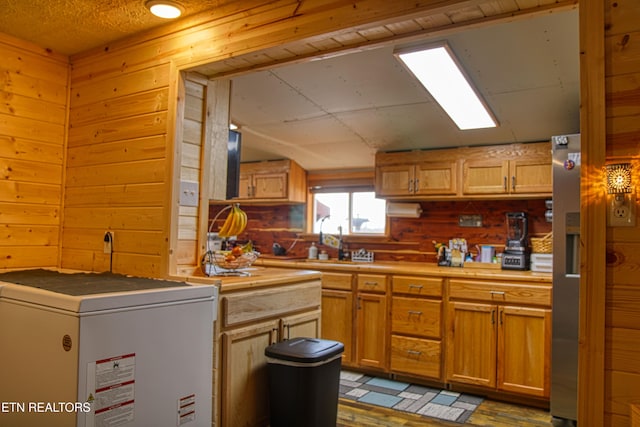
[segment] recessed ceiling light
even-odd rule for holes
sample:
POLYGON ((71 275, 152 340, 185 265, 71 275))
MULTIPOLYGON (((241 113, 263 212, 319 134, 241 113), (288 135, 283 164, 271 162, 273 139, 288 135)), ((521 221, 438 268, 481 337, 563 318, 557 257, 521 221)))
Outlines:
POLYGON ((170 0, 149 0, 144 4, 150 11, 154 15, 161 18, 166 19, 174 19, 180 16, 184 11, 184 7, 178 3, 174 1, 170 0))
POLYGON ((485 104, 464 74, 449 46, 445 43, 441 43, 417 50, 401 50, 393 53, 409 70, 429 92, 461 130, 497 127, 497 122, 485 104))

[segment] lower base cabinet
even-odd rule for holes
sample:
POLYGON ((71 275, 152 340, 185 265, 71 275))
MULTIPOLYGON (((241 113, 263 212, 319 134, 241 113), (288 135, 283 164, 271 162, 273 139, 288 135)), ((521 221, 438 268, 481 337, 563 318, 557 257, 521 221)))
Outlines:
POLYGON ((321 286, 320 279, 304 283, 278 286, 263 289, 221 294, 221 315, 218 322, 220 357, 218 364, 219 379, 217 392, 220 412, 219 418, 221 427, 251 426, 265 426, 269 425, 268 367, 265 349, 271 344, 294 337, 319 337, 321 330, 321 286))
POLYGON ((357 274, 356 279, 356 332, 355 336, 356 350, 356 365, 365 368, 372 368, 384 371, 388 371, 388 334, 387 279, 386 275, 370 274, 357 274))
POLYGON ((446 358, 446 381, 475 385, 502 391, 522 394, 544 398, 548 398, 550 393, 551 309, 544 306, 550 305, 550 288, 546 286, 519 284, 487 284, 472 281, 451 283, 450 297, 455 298, 484 298, 494 303, 475 301, 449 301, 448 306, 448 324, 446 358), (542 307, 519 305, 528 303, 542 307), (460 289, 452 289, 457 284, 460 289))
POLYGON ((323 289, 322 294, 322 338, 337 341, 343 343, 344 347, 344 351, 342 355, 342 365, 349 366, 353 364, 353 346, 352 342, 353 330, 353 296, 352 291, 337 290, 331 289, 323 289))
POLYGON ((279 324, 279 319, 223 333, 221 345, 222 350, 221 385, 220 389, 222 402, 221 413, 221 426, 266 426, 269 422, 269 413, 268 390, 267 361, 264 355, 264 349, 277 341, 276 337, 279 324))

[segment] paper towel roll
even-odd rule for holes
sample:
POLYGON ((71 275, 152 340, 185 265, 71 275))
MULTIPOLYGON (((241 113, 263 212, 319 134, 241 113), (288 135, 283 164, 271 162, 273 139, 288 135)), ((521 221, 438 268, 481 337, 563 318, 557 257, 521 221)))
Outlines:
POLYGON ((386 206, 386 213, 388 217, 418 218, 421 216, 422 211, 421 207, 419 203, 405 203, 389 202, 386 206))

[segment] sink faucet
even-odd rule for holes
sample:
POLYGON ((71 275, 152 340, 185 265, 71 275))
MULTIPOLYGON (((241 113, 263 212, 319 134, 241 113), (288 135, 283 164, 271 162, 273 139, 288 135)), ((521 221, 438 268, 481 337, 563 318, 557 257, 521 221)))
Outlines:
POLYGON ((339 239, 338 256, 338 260, 343 260, 347 257, 343 248, 342 229, 342 225, 338 227, 339 233, 339 239))
MULTIPOLYGON (((338 242, 338 260, 343 260, 347 258, 347 254, 344 250, 343 245, 342 226, 338 226, 339 235, 338 242)), ((323 237, 322 228, 323 222, 331 216, 327 215, 321 219, 320 224, 318 244, 324 244, 323 237)))

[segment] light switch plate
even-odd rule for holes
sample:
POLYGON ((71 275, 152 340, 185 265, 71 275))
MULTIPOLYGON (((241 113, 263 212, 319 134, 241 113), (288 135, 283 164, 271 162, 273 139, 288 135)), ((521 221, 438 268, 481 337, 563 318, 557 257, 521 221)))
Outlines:
POLYGON ((198 182, 186 181, 181 181, 180 186, 180 206, 188 206, 197 207, 199 203, 199 187, 198 182))

